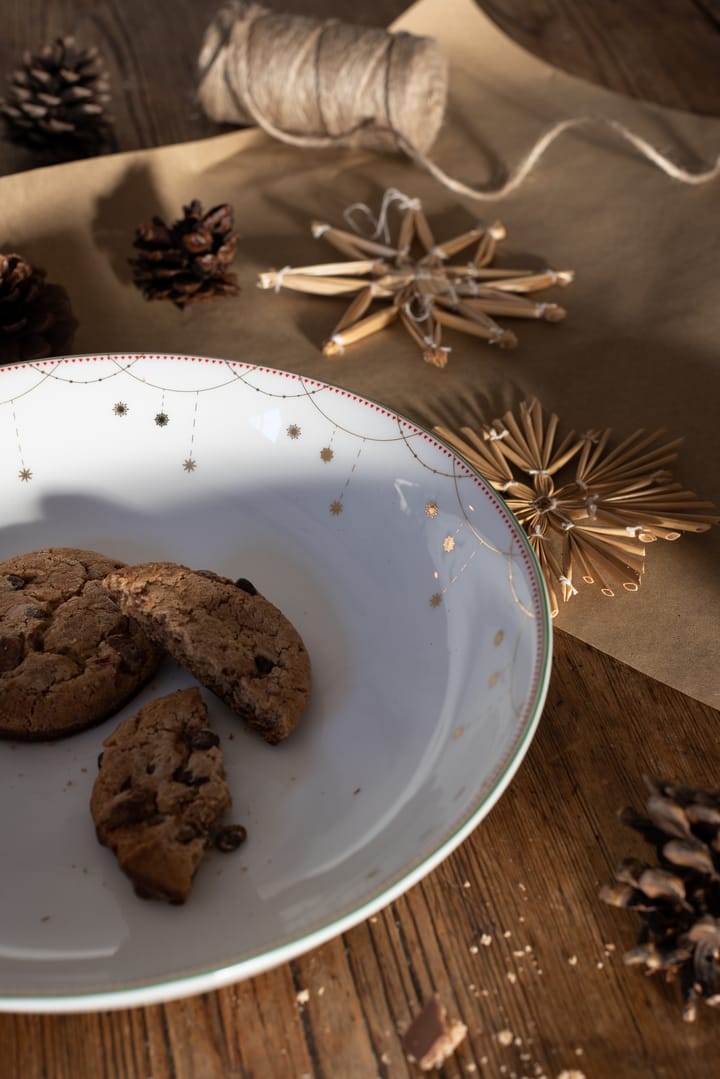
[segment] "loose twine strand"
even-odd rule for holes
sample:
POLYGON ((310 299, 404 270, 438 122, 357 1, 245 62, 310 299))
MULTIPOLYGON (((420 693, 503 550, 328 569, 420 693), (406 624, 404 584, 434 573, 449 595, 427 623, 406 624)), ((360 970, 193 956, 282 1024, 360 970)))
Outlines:
POLYGON ((237 0, 219 12, 206 32, 199 59, 199 99, 208 116, 218 122, 255 123, 270 136, 290 145, 306 148, 359 145, 377 149, 402 151, 450 191, 475 200, 501 199, 519 188, 557 138, 572 128, 604 125, 668 176, 686 185, 700 185, 720 177, 720 153, 710 168, 693 171, 678 164, 621 122, 604 116, 575 116, 558 120, 546 129, 501 184, 479 189, 448 175, 428 155, 443 122, 448 86, 447 65, 438 42, 432 38, 272 12, 249 0, 237 0))

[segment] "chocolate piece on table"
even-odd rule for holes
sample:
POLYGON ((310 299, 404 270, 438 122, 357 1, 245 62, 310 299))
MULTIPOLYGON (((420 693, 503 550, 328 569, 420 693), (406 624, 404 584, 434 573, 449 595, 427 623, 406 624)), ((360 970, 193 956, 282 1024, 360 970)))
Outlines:
POLYGON ((429 1070, 440 1067, 445 1060, 450 1056, 464 1039, 467 1033, 467 1027, 458 1020, 448 1020, 447 1011, 437 994, 433 994, 413 1021, 401 1039, 403 1049, 409 1062, 418 1064, 421 1070, 429 1070))

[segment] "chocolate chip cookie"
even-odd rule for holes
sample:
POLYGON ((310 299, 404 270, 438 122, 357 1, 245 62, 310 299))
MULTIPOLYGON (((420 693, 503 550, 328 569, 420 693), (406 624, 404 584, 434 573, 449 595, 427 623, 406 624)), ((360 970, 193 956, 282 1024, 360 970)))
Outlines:
POLYGON ((172 563, 149 563, 113 571, 103 583, 125 614, 137 620, 144 630, 205 686, 214 692, 270 744, 278 743, 291 733, 306 710, 310 694, 311 668, 307 650, 297 630, 283 614, 245 579, 234 582, 209 571, 197 571, 172 563))
MULTIPOLYGON (((139 897, 164 899, 177 904, 184 903, 191 890, 194 877, 221 818, 232 804, 217 734, 208 727, 207 709, 196 686, 151 701, 121 723, 105 741, 91 798, 91 810, 98 840, 113 851, 139 897)), ((223 841, 228 829, 220 829, 220 848, 223 841)))
POLYGON ((162 658, 162 650, 116 605, 100 582, 108 573, 123 566, 122 562, 95 552, 70 548, 50 548, 12 557, 0 563, 0 737, 30 740, 54 739, 95 724, 120 709, 153 674, 162 658))

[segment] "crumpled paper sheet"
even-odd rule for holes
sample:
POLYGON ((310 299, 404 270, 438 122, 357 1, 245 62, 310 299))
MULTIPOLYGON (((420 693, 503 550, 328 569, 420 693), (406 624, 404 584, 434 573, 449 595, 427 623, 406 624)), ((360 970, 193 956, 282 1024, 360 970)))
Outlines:
MULTIPOLYGON (((479 426, 534 395, 560 416, 564 429, 611 426, 619 439, 640 427, 686 438, 674 474, 683 485, 720 505, 718 417, 720 354, 720 181, 692 188, 671 180, 615 135, 600 127, 567 132, 556 141, 520 189, 510 197, 481 202, 455 196, 405 158, 342 150, 298 151, 251 129, 179 146, 99 158, 0 178, 1 245, 21 251, 67 287, 80 322, 74 352, 148 351, 188 353, 257 362, 332 382, 398 410, 422 425, 479 426), (576 270, 575 285, 541 294, 568 307, 568 319, 559 325, 515 322, 520 347, 504 353, 466 335, 446 333, 452 351, 445 371, 427 366, 400 326, 384 332, 330 361, 319 350, 343 309, 344 300, 259 291, 254 286, 259 271, 335 259, 333 251, 309 233, 313 217, 342 225, 345 206, 359 200, 376 209, 389 186, 421 199, 438 239, 449 238, 477 221, 502 220, 509 234, 501 249, 507 266, 548 265, 576 270), (237 300, 180 311, 167 303, 147 303, 132 285, 128 263, 135 226, 156 212, 171 220, 191 198, 233 204, 241 237, 236 265, 243 290, 237 300)), ((469 0, 453 0, 451 17, 443 0, 420 0, 395 27, 440 38, 451 64, 448 114, 431 156, 447 173, 478 187, 500 182, 551 122, 570 115, 613 116, 690 168, 708 167, 720 149, 720 122, 631 101, 552 69, 509 42, 469 0)), ((562 610, 555 623, 591 644, 705 702, 720 706, 717 639, 720 602, 720 529, 650 546, 641 591, 608 599, 587 586, 562 610)))

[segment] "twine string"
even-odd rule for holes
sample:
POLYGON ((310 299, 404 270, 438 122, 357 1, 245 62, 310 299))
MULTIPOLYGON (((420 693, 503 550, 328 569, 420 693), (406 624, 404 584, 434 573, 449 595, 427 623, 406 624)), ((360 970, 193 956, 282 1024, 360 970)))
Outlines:
POLYGON ((504 198, 519 188, 557 138, 570 129, 590 125, 605 126, 636 148, 638 152, 671 178, 688 185, 700 185, 720 177, 720 153, 710 168, 694 172, 676 164, 645 139, 615 119, 602 116, 576 116, 556 121, 540 135, 535 143, 502 183, 493 188, 481 189, 472 187, 452 177, 443 170, 430 158, 416 147, 400 132, 396 133, 397 143, 405 153, 448 189, 458 194, 477 200, 504 198))
POLYGON ((407 303, 403 304, 403 309, 410 320, 418 325, 430 322, 431 307, 426 297, 422 297, 416 294, 407 303), (422 304, 416 311, 415 307, 416 304, 422 304))
POLYGON ((442 122, 447 92, 447 64, 436 39, 347 24, 335 19, 321 20, 269 11, 249 0, 237 0, 219 11, 206 32, 199 59, 199 101, 211 119, 221 122, 254 122, 270 135, 295 146, 320 148, 350 143, 395 150, 395 132, 402 132, 421 153, 430 148, 442 122))
MULTIPOLYGON (((400 151, 447 189, 457 194, 478 201, 503 198, 519 189, 560 135, 582 127, 605 127, 674 181, 688 185, 701 185, 720 177, 720 153, 709 167, 694 171, 679 164, 621 121, 601 115, 572 116, 555 120, 539 136, 501 183, 484 187, 471 186, 445 172, 428 154, 442 123, 447 94, 447 67, 438 42, 432 38, 349 25, 336 20, 318 20, 272 12, 248 0, 236 0, 218 13, 208 29, 199 58, 199 99, 210 118, 220 122, 253 122, 273 138, 301 148, 327 148, 352 144, 400 151)), ((388 204, 381 209, 374 236, 384 235, 388 204)), ((368 209, 356 203, 355 209, 374 221, 368 209)))
POLYGON ((276 279, 274 289, 275 293, 279 293, 283 286, 284 278, 287 273, 291 268, 289 264, 277 271, 276 272, 276 279))
POLYGON ((563 574, 559 576, 558 580, 560 584, 569 589, 571 595, 574 596, 578 594, 578 590, 573 584, 569 577, 563 574))
POLYGON ((383 238, 384 242, 389 243, 390 239, 390 228, 388 220, 388 212, 391 206, 396 203, 401 211, 421 209, 421 202, 416 198, 411 198, 395 188, 388 188, 384 193, 379 213, 376 217, 368 205, 362 202, 356 202, 349 205, 344 212, 344 219, 355 232, 373 239, 383 238), (371 232, 365 232, 354 218, 358 212, 369 222, 371 232))

